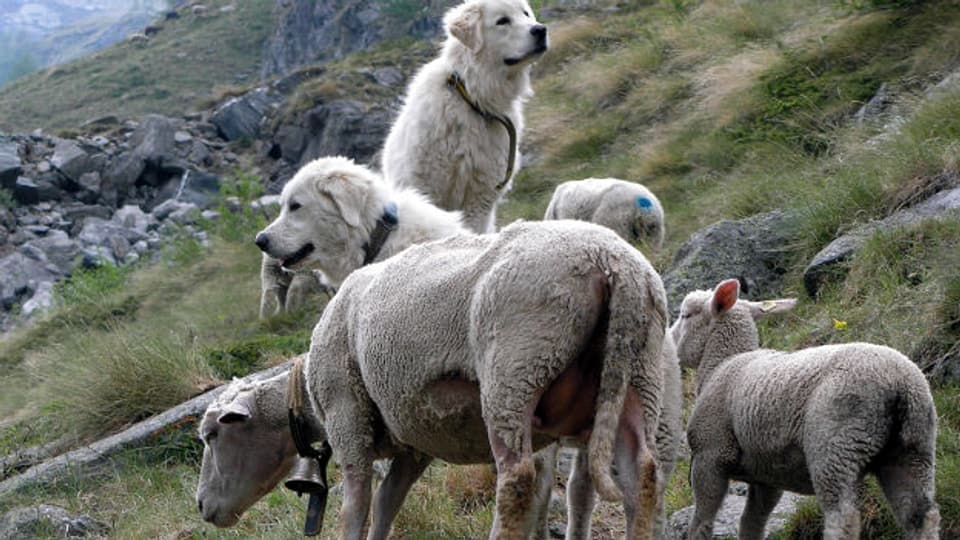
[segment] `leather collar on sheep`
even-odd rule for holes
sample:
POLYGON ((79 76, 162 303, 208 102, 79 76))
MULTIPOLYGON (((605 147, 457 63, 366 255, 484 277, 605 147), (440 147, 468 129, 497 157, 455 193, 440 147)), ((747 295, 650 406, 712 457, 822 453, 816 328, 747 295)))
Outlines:
POLYGON ((398 224, 397 207, 396 203, 391 202, 387 204, 382 215, 378 218, 376 226, 367 243, 362 246, 365 254, 363 265, 368 265, 374 261, 391 233, 395 230, 398 224))
POLYGON ((474 112, 488 121, 496 121, 502 124, 508 133, 509 141, 509 151, 508 162, 505 176, 503 181, 496 185, 496 191, 502 190, 510 180, 515 166, 517 150, 517 133, 516 128, 511 119, 505 115, 496 114, 485 110, 471 97, 461 76, 457 72, 452 72, 447 79, 447 85, 458 93, 463 100, 469 105, 474 112))

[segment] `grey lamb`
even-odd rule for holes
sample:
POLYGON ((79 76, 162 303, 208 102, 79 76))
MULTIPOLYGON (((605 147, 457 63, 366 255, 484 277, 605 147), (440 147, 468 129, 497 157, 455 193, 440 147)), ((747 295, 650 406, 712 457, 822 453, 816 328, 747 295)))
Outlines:
POLYGON ((908 540, 934 540, 938 538, 939 512, 934 499, 934 468, 937 415, 927 381, 914 363, 894 349, 866 343, 821 346, 791 352, 760 349, 755 318, 792 309, 795 299, 760 302, 740 301, 738 280, 726 280, 711 291, 693 291, 682 301, 681 317, 672 328, 682 366, 697 367, 697 400, 686 431, 692 452, 691 478, 696 508, 688 530, 690 540, 712 538, 713 521, 726 492, 729 478, 750 483, 747 505, 741 518, 739 539, 763 539, 765 523, 784 490, 815 495, 825 517, 823 539, 858 539, 860 530, 858 491, 867 473, 875 474, 908 540))

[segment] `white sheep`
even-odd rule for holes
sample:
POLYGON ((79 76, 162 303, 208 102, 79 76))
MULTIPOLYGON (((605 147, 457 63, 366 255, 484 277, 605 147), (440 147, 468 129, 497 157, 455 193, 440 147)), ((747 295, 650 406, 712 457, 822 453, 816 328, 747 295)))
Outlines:
POLYGON ((740 520, 740 539, 762 539, 765 523, 784 490, 815 495, 824 513, 824 539, 858 539, 860 528, 857 494, 866 473, 875 474, 908 540, 934 540, 938 538, 939 512, 934 499, 934 466, 937 415, 927 381, 914 363, 893 349, 866 343, 820 346, 787 353, 760 349, 755 318, 792 309, 795 299, 761 302, 738 301, 739 281, 727 279, 711 291, 690 292, 681 305, 681 317, 672 328, 682 366, 697 367, 697 399, 686 431, 692 454, 691 477, 696 507, 689 529, 690 540, 712 538, 713 521, 726 492, 729 478, 750 483, 747 505, 740 520))
POLYGON ((559 438, 573 437, 587 442, 590 477, 602 498, 624 499, 628 538, 649 538, 654 523, 657 469, 654 452, 662 382, 661 350, 666 328, 666 304, 662 281, 646 259, 608 229, 575 220, 512 224, 498 234, 458 236, 412 247, 385 261, 355 271, 344 282, 314 330, 304 375, 316 410, 321 412, 328 439, 344 473, 344 497, 341 515, 344 538, 359 538, 368 514, 373 460, 382 455, 383 440, 404 447, 418 464, 436 457, 454 463, 482 463, 494 458, 498 471, 496 517, 491 538, 523 538, 530 532, 535 474, 532 451, 559 438), (609 469, 615 460, 619 474, 613 480, 609 469))
POLYGON ((574 219, 596 223, 610 228, 627 241, 633 243, 644 243, 654 250, 659 250, 662 246, 665 232, 663 207, 657 197, 643 185, 623 180, 611 178, 590 178, 584 180, 564 182, 557 186, 544 216, 544 220, 565 219, 574 219))
MULTIPOLYGON (((656 450, 659 469, 656 519, 653 537, 658 539, 663 537, 663 529, 667 519, 664 495, 680 453, 681 412, 683 406, 681 372, 674 342, 668 331, 663 342, 662 356, 663 368, 663 389, 661 399, 661 409, 656 431, 656 450)), ((565 536, 566 540, 586 540, 591 538, 590 528, 592 515, 595 503, 595 493, 589 478, 587 456, 586 452, 578 451, 566 486, 567 502, 567 527, 565 536)), ((545 527, 545 512, 541 518, 544 522, 540 525, 545 527)))
MULTIPOLYGON (((392 458, 389 474, 378 489, 369 539, 384 538, 407 491, 434 457, 453 463, 496 463, 499 470, 494 538, 525 538, 531 533, 535 474, 531 452, 560 439, 587 443, 589 476, 604 499, 624 498, 629 538, 650 538, 656 509, 657 464, 654 455, 662 382, 661 350, 666 330, 666 304, 662 281, 643 256, 606 228, 573 221, 515 224, 494 235, 461 235, 412 247, 385 261, 362 268, 347 277, 315 329, 304 374, 319 433, 323 429, 343 472, 342 538, 360 538, 371 505, 370 486, 373 459, 392 458), (618 473, 615 480, 610 471, 615 461, 618 473)), ((211 450, 205 457, 197 499, 206 520, 228 527, 256 499, 240 495, 248 492, 263 495, 284 475, 295 452, 287 440, 232 441, 235 448, 259 447, 274 456, 272 468, 244 464, 242 457, 219 458, 230 423, 252 418, 251 414, 223 415, 236 408, 224 402, 207 412, 202 429, 211 450), (215 468, 228 478, 205 479, 215 468), (220 431, 211 441, 207 431, 220 431)), ((238 433, 261 432, 245 426, 238 433)))

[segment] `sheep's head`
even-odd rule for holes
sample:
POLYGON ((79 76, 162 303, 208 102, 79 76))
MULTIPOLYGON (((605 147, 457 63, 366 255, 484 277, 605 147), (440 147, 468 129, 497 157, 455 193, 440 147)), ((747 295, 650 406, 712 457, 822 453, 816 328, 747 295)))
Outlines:
POLYGON ((287 374, 260 383, 251 385, 237 381, 209 406, 200 425, 199 434, 204 443, 204 450, 196 497, 199 510, 204 520, 220 527, 230 527, 238 521, 243 512, 276 486, 291 471, 296 455, 296 449, 289 429, 284 399, 287 374))
POLYGON ((686 296, 681 305, 680 316, 670 330, 676 343, 681 367, 698 368, 707 354, 727 356, 756 349, 759 342, 755 321, 767 315, 789 311, 796 305, 796 299, 784 299, 756 302, 739 299, 740 285, 737 279, 729 279, 718 284, 713 291, 693 291, 686 296))

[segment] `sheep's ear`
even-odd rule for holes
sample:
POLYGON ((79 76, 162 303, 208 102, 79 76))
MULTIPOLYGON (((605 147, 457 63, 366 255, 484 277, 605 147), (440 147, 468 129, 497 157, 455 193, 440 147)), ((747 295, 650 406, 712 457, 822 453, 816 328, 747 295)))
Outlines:
POLYGON ((714 291, 711 303, 712 315, 717 316, 730 310, 737 303, 740 288, 739 281, 735 279, 729 279, 718 284, 714 291))
POLYGON ((747 305, 749 308, 752 316, 755 320, 760 319, 768 315, 788 312, 794 308, 797 303, 797 299, 792 298, 781 299, 758 302, 748 302, 747 305))
POLYGON ((351 180, 347 174, 334 173, 320 186, 320 191, 332 200, 346 223, 353 227, 360 227, 362 222, 361 215, 365 203, 364 188, 351 180))
POLYGON ((250 418, 251 414, 247 406, 235 400, 227 405, 218 418, 218 423, 224 424, 228 424, 245 421, 250 418))
POLYGON ((478 52, 483 48, 482 23, 482 10, 479 4, 464 4, 447 12, 444 18, 444 22, 447 32, 474 53, 478 52))

